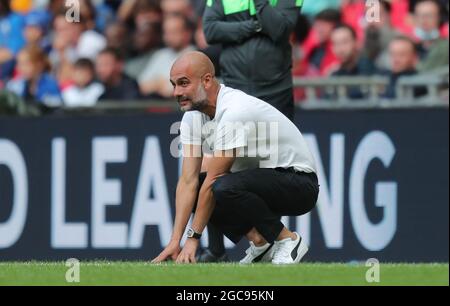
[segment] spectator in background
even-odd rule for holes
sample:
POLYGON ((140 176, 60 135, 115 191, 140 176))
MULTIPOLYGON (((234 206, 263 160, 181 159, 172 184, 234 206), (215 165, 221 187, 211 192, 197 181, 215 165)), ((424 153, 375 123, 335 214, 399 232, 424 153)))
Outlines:
POLYGON ((45 11, 32 11, 25 16, 25 23, 24 36, 27 45, 35 45, 39 46, 42 50, 48 54, 51 50, 51 43, 48 36, 46 35, 48 30, 48 26, 50 22, 50 15, 45 11))
POLYGON ((106 47, 106 39, 100 34, 89 28, 93 23, 91 13, 86 17, 80 13, 80 22, 70 22, 66 20, 66 11, 63 7, 54 18, 53 25, 54 32, 52 50, 50 54, 50 60, 54 69, 54 73, 57 77, 59 82, 63 86, 71 82, 71 78, 73 66, 77 59, 82 58, 87 58, 94 60, 99 52, 106 47))
POLYGON ((183 52, 190 51, 195 49, 191 43, 193 38, 193 27, 187 17, 180 15, 171 15, 164 18, 163 29, 163 38, 164 42, 167 47, 157 51, 155 53, 145 67, 138 79, 141 93, 147 96, 154 96, 162 98, 171 98, 173 89, 172 85, 167 81, 170 74, 170 68, 174 62, 183 52))
POLYGON ((103 85, 95 80, 95 68, 93 62, 89 59, 83 58, 75 61, 73 72, 73 80, 74 84, 63 91, 62 94, 64 105, 70 107, 91 107, 95 105, 105 90, 103 85))
POLYGON ((84 18, 81 15, 80 22, 67 22, 69 26, 68 29, 69 39, 70 45, 74 54, 74 61, 80 58, 88 58, 94 60, 99 52, 106 47, 107 42, 104 36, 91 29, 91 22, 93 21, 88 18, 84 18))
POLYGON ((304 52, 305 56, 301 64, 301 69, 299 69, 299 74, 306 76, 327 76, 331 71, 329 70, 339 62, 332 51, 331 34, 335 27, 341 23, 341 16, 339 11, 332 9, 328 9, 319 13, 314 19, 310 36, 305 42, 304 47, 304 52))
POLYGON ((400 34, 399 32, 392 27, 391 16, 391 12, 392 8, 391 3, 385 0, 380 0, 380 19, 377 21, 369 21, 365 29, 364 51, 364 55, 375 64, 376 67, 383 70, 388 70, 390 67, 390 63, 388 47, 391 40, 400 34))
MULTIPOLYGON (((447 0, 435 0, 435 3, 439 6, 440 10, 440 22, 441 26, 440 30, 441 34, 441 37, 445 37, 448 38, 448 32, 449 10, 449 1, 447 0)), ((403 0, 409 2, 409 10, 411 14, 411 25, 412 29, 410 29, 410 32, 406 32, 408 33, 414 33, 415 20, 414 16, 414 12, 417 4, 425 0, 403 0)))
MULTIPOLYGON (((363 56, 360 51, 358 46, 357 35, 354 29, 348 25, 340 25, 334 29, 331 37, 334 53, 340 62, 338 69, 331 74, 334 76, 366 76, 374 74, 376 70, 372 62, 363 56)), ((347 94, 350 99, 361 99, 365 97, 359 87, 347 87, 347 94)))
POLYGON ((61 95, 57 81, 49 74, 50 70, 50 64, 44 51, 37 46, 32 45, 26 47, 20 51, 17 57, 17 66, 18 76, 7 83, 7 89, 15 93, 27 101, 41 103, 47 106, 54 107, 61 105, 61 95))
POLYGON ((292 78, 292 48, 290 44, 290 36, 296 26, 300 11, 299 1, 287 0, 283 2, 269 2, 265 0, 256 0, 254 12, 252 6, 223 6, 220 1, 211 1, 206 7, 203 19, 203 25, 207 41, 212 44, 216 43, 221 44, 223 49, 220 61, 221 75, 226 85, 243 91, 267 102, 276 108, 292 120, 294 116, 293 83, 292 78))
POLYGON ((64 57, 73 63, 80 58, 87 58, 94 60, 98 53, 105 48, 107 43, 104 36, 89 28, 92 22, 89 17, 80 16, 80 22, 70 22, 66 20, 66 12, 63 8, 54 18, 54 39, 64 41, 63 47, 64 57))
POLYGON ((7 80, 12 74, 15 62, 14 61, 16 55, 25 44, 25 41, 23 35, 24 22, 22 17, 11 10, 10 4, 10 0, 0 0, 0 83, 7 80))
POLYGON ((422 70, 430 70, 444 66, 448 66, 449 63, 448 58, 448 40, 441 38, 440 32, 441 18, 441 7, 439 2, 434 0, 423 0, 417 2, 414 8, 415 29, 414 32, 415 38, 419 45, 419 57, 423 63, 422 70), (433 50, 433 54, 431 57, 430 54, 433 50), (446 54, 446 56, 439 56, 442 55, 446 54))
POLYGON ((64 85, 67 82, 71 80, 72 68, 72 63, 76 60, 73 52, 70 52, 71 48, 70 41, 70 26, 65 17, 65 13, 60 11, 53 19, 53 34, 52 49, 50 52, 49 57, 51 64, 52 68, 52 72, 57 78, 59 83, 64 85))
MULTIPOLYGON (((387 74, 389 78, 389 83, 382 97, 392 99, 396 97, 396 86, 399 78, 405 76, 412 76, 417 74, 416 65, 418 61, 418 56, 415 43, 409 38, 405 36, 399 36, 392 40, 389 46, 389 50, 391 61, 391 71, 387 74)), ((426 94, 426 89, 419 87, 414 90, 414 96, 417 97, 426 94)))
POLYGON ((154 54, 162 45, 162 39, 161 34, 162 28, 160 22, 146 22, 148 23, 138 24, 133 34, 133 38, 132 49, 131 51, 134 56, 126 61, 125 70, 126 74, 131 77, 135 79, 139 77, 154 54))
POLYGON ((336 71, 331 74, 334 76, 352 76, 371 75, 377 72, 372 62, 367 59, 360 51, 358 46, 357 35, 354 29, 348 25, 343 24, 338 26, 333 30, 331 38, 333 51, 340 62, 336 71))
POLYGON ((105 34, 106 39, 108 47, 119 49, 122 54, 126 57, 128 57, 130 50, 131 39, 129 34, 128 27, 124 24, 120 22, 116 22, 111 24, 107 26, 105 34))
POLYGON ((96 64, 96 71, 97 77, 102 83, 105 88, 104 92, 100 98, 100 100, 136 100, 140 98, 139 88, 137 82, 124 74, 124 59, 119 50, 112 48, 107 48, 102 50, 97 57, 96 64))

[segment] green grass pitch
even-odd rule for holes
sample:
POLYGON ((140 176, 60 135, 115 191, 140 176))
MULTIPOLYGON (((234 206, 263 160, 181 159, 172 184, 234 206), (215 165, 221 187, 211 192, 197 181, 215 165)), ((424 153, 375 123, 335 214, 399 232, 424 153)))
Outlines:
POLYGON ((291 266, 276 266, 268 264, 259 264, 248 266, 242 266, 233 263, 219 264, 176 265, 172 263, 167 263, 156 265, 144 262, 115 262, 99 261, 97 262, 81 262, 80 271, 80 283, 66 283, 65 276, 68 269, 63 262, 6 262, 0 263, 0 286, 9 285, 150 285, 192 285, 197 286, 220 285, 230 286, 235 285, 265 286, 278 285, 389 285, 449 285, 449 264, 380 264, 380 283, 366 283, 366 273, 368 269, 364 264, 316 263, 303 263, 291 266))

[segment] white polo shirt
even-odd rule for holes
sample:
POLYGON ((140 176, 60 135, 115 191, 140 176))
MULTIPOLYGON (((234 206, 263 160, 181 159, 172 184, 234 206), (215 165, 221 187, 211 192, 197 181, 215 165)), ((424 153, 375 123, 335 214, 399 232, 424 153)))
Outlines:
POLYGON ((181 132, 180 139, 182 144, 203 145, 203 151, 224 151, 236 149, 237 157, 231 169, 232 172, 255 168, 286 168, 293 167, 298 170, 309 173, 316 172, 315 161, 300 131, 288 118, 271 105, 261 100, 237 90, 221 85, 217 100, 215 117, 212 121, 207 115, 197 111, 189 111, 184 114, 180 128, 181 132))

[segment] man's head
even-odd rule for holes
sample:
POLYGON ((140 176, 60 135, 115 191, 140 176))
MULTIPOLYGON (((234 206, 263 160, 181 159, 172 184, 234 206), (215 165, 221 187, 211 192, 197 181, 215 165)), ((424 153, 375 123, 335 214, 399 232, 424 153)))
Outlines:
POLYGON ((193 28, 187 18, 183 16, 179 15, 171 15, 164 19, 163 28, 163 38, 166 45, 176 51, 180 51, 189 46, 192 40, 193 34, 193 28))
POLYGON ((134 50, 138 52, 139 54, 144 53, 157 47, 161 45, 161 24, 158 22, 149 22, 138 25, 134 33, 133 40, 133 46, 134 50))
POLYGON ((440 17, 440 6, 439 2, 432 0, 423 0, 418 2, 417 2, 414 8, 414 16, 416 28, 416 34, 420 39, 427 40, 427 37, 431 35, 439 37, 434 37, 432 38, 439 38, 440 17))
POLYGON ((119 79, 122 75, 124 67, 124 63, 123 56, 119 50, 114 48, 108 47, 99 53, 97 57, 96 64, 96 73, 99 80, 103 83, 109 85, 114 84, 115 80, 119 79))
POLYGON ((81 58, 76 61, 74 65, 73 78, 73 80, 78 87, 83 88, 90 84, 94 79, 95 77, 95 68, 93 62, 89 59, 85 58, 81 58))
POLYGON ((213 95, 218 88, 218 83, 215 77, 215 69, 213 64, 209 58, 201 52, 194 51, 192 52, 188 52, 182 55, 176 60, 171 69, 170 76, 170 81, 174 87, 174 91, 173 94, 180 106, 181 110, 186 111, 198 110, 201 111, 205 109, 210 101, 209 102, 209 97, 213 95))
POLYGON ((121 50, 125 50, 129 47, 128 43, 129 43, 128 29, 126 25, 120 22, 116 22, 111 24, 107 26, 105 34, 108 46, 121 49, 121 50))
POLYGON ((391 68, 392 72, 396 73, 400 73, 409 70, 414 69, 416 65, 417 61, 417 56, 416 47, 413 41, 407 37, 400 36, 395 38, 390 42, 389 47, 389 53, 391 60, 391 68))
POLYGON ((328 41, 334 28, 340 23, 341 19, 341 15, 339 11, 332 9, 327 9, 322 11, 316 15, 314 19, 313 28, 317 35, 320 43, 323 43, 328 41))
POLYGON ((358 49, 357 38, 356 33, 353 28, 347 25, 340 25, 333 30, 331 38, 332 41, 333 51, 336 56, 341 62, 344 65, 353 62, 358 55, 358 49))

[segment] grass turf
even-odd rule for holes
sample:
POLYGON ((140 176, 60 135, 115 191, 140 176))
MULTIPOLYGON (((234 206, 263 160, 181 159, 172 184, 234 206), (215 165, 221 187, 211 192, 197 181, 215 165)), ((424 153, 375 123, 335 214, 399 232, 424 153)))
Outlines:
POLYGON ((380 264, 380 283, 367 283, 365 277, 368 269, 364 264, 314 263, 304 263, 292 266, 275 266, 268 264, 260 264, 248 266, 241 266, 237 264, 213 264, 179 265, 168 263, 158 265, 142 262, 115 262, 99 261, 97 262, 82 262, 80 269, 80 283, 68 283, 64 280, 67 269, 64 262, 8 262, 0 263, 0 286, 9 285, 181 285, 207 286, 214 285, 249 285, 253 286, 288 285, 443 285, 449 286, 449 264, 380 264))

